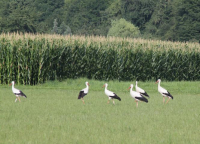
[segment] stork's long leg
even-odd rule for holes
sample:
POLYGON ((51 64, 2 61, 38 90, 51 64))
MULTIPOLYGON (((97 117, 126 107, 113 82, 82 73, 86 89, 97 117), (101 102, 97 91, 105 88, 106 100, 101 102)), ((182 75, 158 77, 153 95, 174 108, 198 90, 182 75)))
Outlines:
POLYGON ((82 97, 81 99, 83 103, 84 105, 85 103, 83 98, 82 97))
POLYGON ((136 107, 138 107, 138 102, 139 101, 135 100, 136 104, 136 107))
POLYGON ((168 99, 166 103, 167 104, 171 98, 169 96, 168 99))
POLYGON ((15 102, 17 102, 17 98, 16 96, 15 102))
POLYGON ((18 98, 19 102, 21 102, 19 95, 18 98))
POLYGON ((114 99, 112 99, 114 106, 115 104, 114 99))
POLYGON ((165 101, 165 97, 163 95, 163 105, 165 101))
POLYGON ((110 100, 108 100, 107 104, 109 104, 110 100))

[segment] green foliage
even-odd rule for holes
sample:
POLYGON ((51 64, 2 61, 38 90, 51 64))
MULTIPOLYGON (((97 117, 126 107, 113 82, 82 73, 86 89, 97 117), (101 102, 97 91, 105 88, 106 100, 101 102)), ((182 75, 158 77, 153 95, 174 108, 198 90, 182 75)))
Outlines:
POLYGON ((175 27, 176 19, 174 18, 175 14, 174 11, 176 8, 174 1, 165 1, 163 0, 156 4, 154 9, 155 9, 151 17, 150 21, 145 24, 146 29, 144 31, 145 35, 149 35, 150 34, 154 35, 154 37, 158 37, 163 40, 165 39, 168 40, 175 40, 177 36, 175 33, 175 27))
POLYGON ((118 19, 122 17, 122 14, 121 16, 122 12, 120 11, 122 11, 121 7, 122 3, 121 5, 121 0, 114 0, 110 5, 104 12, 103 14, 103 18, 115 19, 118 18, 118 19))
POLYGON ((66 2, 65 7, 66 11, 65 20, 66 18, 65 22, 71 27, 73 35, 74 34, 94 35, 105 35, 107 34, 108 24, 106 20, 101 17, 101 13, 109 6, 109 0, 86 0, 82 1, 76 0, 72 0, 74 1, 66 2))
POLYGON ((180 41, 184 41, 195 40, 199 42, 200 42, 200 1, 196 0, 192 0, 188 1, 186 0, 182 0, 178 2, 177 3, 177 13, 176 20, 177 18, 176 30, 177 28, 176 33, 178 36, 178 40, 180 41))
POLYGON ((135 37, 139 37, 140 33, 139 28, 135 27, 134 25, 129 22, 128 23, 125 19, 121 19, 119 20, 113 20, 112 22, 112 26, 109 30, 108 32, 108 36, 124 37, 130 37, 134 38, 135 37))
POLYGON ((200 10, 199 5, 200 5, 200 1, 195 0, 185 1, 187 0, 171 1, 164 1, 164 0, 160 2, 162 3, 157 3, 156 7, 151 19, 148 23, 146 23, 145 35, 149 35, 150 34, 159 39, 165 40, 180 41, 190 41, 199 42, 200 36, 199 31, 200 33, 200 27, 199 29, 200 22, 199 18, 200 14, 200 10))
POLYGON ((67 26, 63 21, 58 29, 58 34, 65 35, 71 35, 72 33, 70 28, 71 27, 67 26))
POLYGON ((0 31, 7 32, 18 32, 16 31, 23 32, 28 32, 35 33, 36 31, 36 23, 35 21, 39 15, 38 14, 33 6, 33 0, 23 1, 25 0, 20 0, 18 1, 6 1, 4 5, 4 7, 2 11, 3 16, 1 20, 0 27, 3 27, 3 29, 0 29, 0 31), (28 5, 29 7, 26 6, 28 5))
POLYGON ((40 15, 37 20, 38 25, 37 30, 38 33, 51 33, 51 32, 53 25, 54 19, 57 19, 58 24, 60 24, 63 20, 64 19, 63 16, 65 13, 65 11, 63 9, 64 4, 64 0, 35 0, 34 5, 34 6, 39 14, 40 12, 40 15))
POLYGON ((124 19, 139 28, 141 34, 140 37, 154 39, 176 41, 186 41, 199 42, 200 36, 200 19, 199 21, 200 13, 200 1, 198 0, 149 0, 86 0, 82 1, 78 0, 28 0, 0 0, 0 33, 5 32, 11 32, 46 33, 52 33, 53 23, 56 18, 57 20, 57 26, 60 26, 60 29, 53 33, 65 35, 67 34, 82 35, 96 35, 107 36, 109 30, 112 26, 112 21, 122 19, 124 19))
POLYGON ((122 17, 129 21, 136 26, 142 31, 145 29, 145 24, 150 20, 155 8, 155 6, 157 2, 160 3, 158 0, 149 0, 151 1, 145 0, 121 0, 122 13, 122 17))
POLYGON ((57 19, 54 19, 54 25, 52 30, 51 31, 52 34, 69 35, 73 34, 71 32, 71 30, 69 26, 67 26, 63 21, 61 24, 59 28, 58 26, 57 19))

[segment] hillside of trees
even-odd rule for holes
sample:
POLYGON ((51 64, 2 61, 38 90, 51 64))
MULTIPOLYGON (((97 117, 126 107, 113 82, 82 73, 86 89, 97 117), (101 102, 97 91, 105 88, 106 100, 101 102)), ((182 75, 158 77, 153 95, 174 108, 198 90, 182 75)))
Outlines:
POLYGON ((72 35, 95 35, 108 36, 133 37, 139 37, 149 39, 154 39, 174 41, 183 41, 200 42, 200 0, 55 0, 0 0, 0 33, 14 32, 43 33, 47 33, 49 34, 54 33, 64 35, 68 34, 72 35))

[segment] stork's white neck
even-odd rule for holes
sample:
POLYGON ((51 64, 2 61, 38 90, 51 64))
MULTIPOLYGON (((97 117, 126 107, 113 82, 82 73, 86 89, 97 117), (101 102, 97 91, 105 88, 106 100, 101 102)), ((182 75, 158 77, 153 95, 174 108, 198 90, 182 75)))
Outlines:
POLYGON ((16 89, 14 88, 14 84, 12 84, 12 90, 16 89))
POLYGON ((107 89, 107 85, 105 85, 105 92, 107 89))
POLYGON ((130 90, 130 94, 132 92, 133 86, 131 86, 130 90))
POLYGON ((87 85, 86 83, 86 88, 89 89, 88 83, 87 85))
POLYGON ((160 81, 158 81, 158 89, 160 86, 160 81))

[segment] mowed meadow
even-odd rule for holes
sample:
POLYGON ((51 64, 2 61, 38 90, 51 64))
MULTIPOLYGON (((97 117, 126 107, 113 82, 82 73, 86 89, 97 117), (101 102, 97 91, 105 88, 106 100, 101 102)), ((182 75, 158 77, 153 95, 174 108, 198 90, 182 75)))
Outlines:
POLYGON ((199 143, 200 139, 200 110, 199 99, 200 95, 199 91, 200 81, 193 81, 167 82, 163 80, 160 85, 166 89, 175 97, 167 104, 163 104, 162 97, 158 92, 158 85, 153 81, 143 82, 139 81, 138 86, 146 90, 150 96, 148 103, 139 102, 138 109, 134 100, 130 95, 130 92, 127 90, 132 82, 135 86, 135 81, 122 82, 116 81, 108 81, 108 89, 115 92, 121 97, 122 101, 115 100, 115 105, 106 103, 108 99, 104 92, 103 84, 106 82, 82 78, 80 79, 68 79, 62 82, 54 81, 49 81, 43 84, 39 84, 34 86, 22 85, 15 85, 15 87, 23 91, 27 96, 27 98, 21 98, 21 102, 15 102, 15 97, 9 85, 0 85, 0 144, 32 144, 39 143, 46 144, 65 143, 92 144, 96 143, 109 144, 114 143, 118 144, 143 143, 160 143, 167 144, 172 143, 176 144, 179 143, 192 144, 199 143), (84 98, 85 104, 80 100, 77 99, 79 91, 85 87, 85 81, 89 82, 90 86, 88 95, 84 98))

